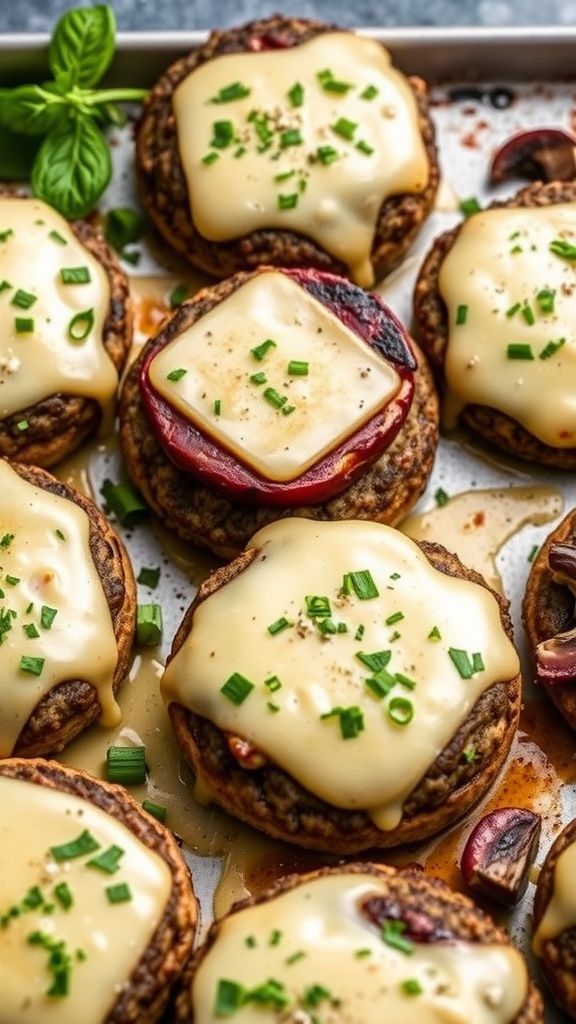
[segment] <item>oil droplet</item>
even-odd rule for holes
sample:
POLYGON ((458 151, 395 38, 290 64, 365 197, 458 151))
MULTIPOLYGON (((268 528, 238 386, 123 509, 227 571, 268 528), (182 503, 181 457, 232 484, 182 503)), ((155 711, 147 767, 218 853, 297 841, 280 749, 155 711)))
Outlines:
POLYGON ((409 515, 400 525, 402 532, 414 539, 441 543, 459 556, 464 565, 479 572, 496 591, 503 592, 502 580, 496 564, 496 557, 506 541, 526 524, 539 525, 551 521, 561 514, 563 507, 563 497, 557 488, 544 486, 518 487, 466 491, 451 497, 445 503, 427 512, 409 515))

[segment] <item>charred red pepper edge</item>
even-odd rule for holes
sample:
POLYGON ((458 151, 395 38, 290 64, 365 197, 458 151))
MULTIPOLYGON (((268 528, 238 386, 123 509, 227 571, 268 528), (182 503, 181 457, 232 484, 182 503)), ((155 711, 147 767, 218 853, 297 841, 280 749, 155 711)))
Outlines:
POLYGON ((148 373, 151 361, 162 347, 162 342, 152 343, 144 356, 140 372, 140 393, 144 409, 157 440, 173 464, 223 496, 247 504, 262 504, 290 508, 303 504, 319 504, 346 490, 390 445, 406 420, 413 398, 416 361, 402 326, 378 295, 365 292, 356 285, 335 275, 315 270, 283 269, 278 271, 291 277, 331 310, 351 330, 393 364, 400 378, 400 388, 394 399, 361 427, 299 477, 289 482, 272 481, 260 475, 196 426, 185 416, 171 406, 151 385, 148 373))

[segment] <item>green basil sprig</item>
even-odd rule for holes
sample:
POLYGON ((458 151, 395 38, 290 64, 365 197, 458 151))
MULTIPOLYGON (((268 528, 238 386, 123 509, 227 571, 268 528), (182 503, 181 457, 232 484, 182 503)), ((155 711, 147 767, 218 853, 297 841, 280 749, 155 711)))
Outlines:
POLYGON ((118 103, 143 100, 146 89, 98 89, 97 85, 110 66, 115 51, 116 23, 112 8, 106 4, 70 9, 57 20, 47 55, 53 79, 42 84, 25 85, 0 90, 0 154, 20 140, 20 159, 15 161, 13 152, 6 167, 0 155, 0 176, 10 176, 10 170, 17 166, 20 176, 26 164, 33 192, 54 207, 68 219, 83 218, 94 206, 109 183, 112 171, 111 157, 105 134, 106 126, 123 123, 124 117, 118 103), (30 137, 40 143, 31 148, 30 137), (9 147, 2 144, 9 139, 9 147))

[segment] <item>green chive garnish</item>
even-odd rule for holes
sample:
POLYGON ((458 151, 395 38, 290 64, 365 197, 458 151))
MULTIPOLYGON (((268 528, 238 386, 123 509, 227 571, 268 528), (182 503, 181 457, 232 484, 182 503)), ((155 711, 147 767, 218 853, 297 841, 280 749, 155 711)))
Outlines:
POLYGON ((272 339, 269 338, 250 350, 252 356, 258 361, 262 361, 270 349, 276 347, 276 342, 272 339))
POLYGON ((145 782, 147 773, 145 746, 141 745, 132 746, 112 746, 108 748, 106 758, 106 776, 108 781, 115 782, 125 785, 136 785, 145 782))
POLYGON ((37 296, 34 295, 19 288, 12 297, 11 304, 21 309, 29 309, 37 300, 37 296))
POLYGON ((403 937, 406 930, 406 925, 403 921, 397 920, 388 920, 383 923, 381 927, 381 937, 384 942, 391 947, 407 954, 414 952, 414 943, 403 937))
POLYGON ((507 347, 507 357, 512 360, 533 360, 534 358, 533 352, 530 344, 518 342, 519 343, 509 343, 507 347))
POLYGON ((336 122, 331 125, 331 128, 334 133, 348 141, 352 141, 358 124, 344 117, 340 117, 336 122))
POLYGON ((91 853, 98 849, 100 845, 88 830, 84 830, 73 840, 57 846, 50 847, 49 852, 58 863, 68 860, 74 859, 91 853))
POLYGON ((79 266, 81 267, 62 268, 60 272, 60 276, 63 284, 82 284, 89 283, 91 279, 89 268, 86 266, 79 266))
POLYGON ((21 671, 39 677, 42 672, 45 660, 44 658, 25 655, 21 657, 20 666, 21 671))
POLYGON ((180 367, 172 370, 167 374, 167 379, 172 382, 176 382, 183 378, 188 372, 185 368, 180 367))
POLYGON ((217 94, 210 98, 210 102, 218 104, 244 98, 250 95, 250 88, 237 81, 221 88, 217 94))
POLYGON ((455 321, 457 325, 462 325, 466 323, 468 312, 468 306, 464 304, 460 304, 457 308, 455 321))
POLYGON ((412 702, 406 698, 402 697, 395 697, 390 699, 388 707, 388 716, 395 725, 406 726, 412 719, 414 715, 414 710, 412 702))
POLYGON ((105 892, 110 903, 115 904, 129 901, 133 898, 128 883, 119 883, 112 886, 106 887, 105 892))
POLYGON ((220 692, 230 700, 234 704, 238 706, 242 704, 254 687, 254 684, 240 673, 236 672, 232 674, 221 688, 220 692))
POLYGON ((157 646, 162 642, 163 630, 163 619, 161 606, 157 603, 145 603, 137 605, 136 636, 136 642, 141 645, 146 646, 157 646))
POLYGON ((77 342, 85 340, 88 336, 94 325, 94 312, 92 308, 78 313, 72 318, 68 326, 68 335, 71 340, 77 342))
POLYGON ((553 240, 549 246, 549 251, 558 256, 564 259, 572 261, 572 260, 576 260, 576 246, 564 240, 553 240))
POLYGON ((295 360, 291 360, 288 364, 287 371, 290 376, 307 376, 309 372, 309 363, 305 361, 295 360))
POLYGON ((291 628, 293 624, 286 617, 281 617, 267 627, 267 631, 272 635, 275 635, 288 628, 291 628))
POLYGON ((347 575, 351 585, 357 597, 362 600, 366 600, 378 597, 379 593, 370 571, 368 570, 361 570, 359 571, 350 571, 347 575))
POLYGON ((121 524, 128 527, 135 525, 148 515, 148 508, 135 488, 130 483, 123 483, 115 484, 106 478, 101 487, 100 492, 109 511, 113 513, 121 524))
POLYGON ((118 870, 120 863, 125 851, 120 847, 116 845, 112 845, 97 855, 86 862, 88 866, 99 870, 107 874, 113 874, 118 870))

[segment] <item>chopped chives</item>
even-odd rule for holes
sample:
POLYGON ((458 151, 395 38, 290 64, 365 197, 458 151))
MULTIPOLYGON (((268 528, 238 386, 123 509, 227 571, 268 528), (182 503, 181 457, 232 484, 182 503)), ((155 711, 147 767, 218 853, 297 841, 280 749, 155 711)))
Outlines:
POLYGON ((295 128, 284 130, 280 135, 280 148, 286 148, 293 145, 298 145, 302 144, 302 136, 300 130, 295 128))
POLYGON ((364 140, 359 140, 355 146, 356 150, 360 152, 364 155, 369 156, 374 153, 374 147, 364 140))
POLYGON ((275 635, 288 628, 292 627, 293 623, 289 621, 286 617, 281 617, 267 627, 267 631, 272 635, 275 635))
POLYGON ((78 266, 80 267, 61 268, 60 272, 60 276, 63 284, 82 284, 89 283, 91 280, 89 268, 86 266, 78 266))
POLYGON ((118 870, 120 863, 125 851, 120 847, 116 845, 112 845, 86 862, 88 866, 99 870, 107 874, 113 874, 118 870))
POLYGON ((52 856, 58 863, 80 857, 93 852, 98 849, 100 845, 98 842, 86 828, 73 840, 67 842, 59 845, 50 847, 49 851, 52 856))
POLYGON ((365 679, 365 684, 372 693, 380 699, 384 698, 396 684, 397 681, 395 677, 384 668, 374 675, 365 679))
POLYGON ((410 677, 400 672, 395 672, 395 678, 397 682, 408 689, 413 690, 416 686, 416 682, 410 677))
POLYGON ((147 771, 145 747, 141 744, 133 746, 110 746, 107 751, 106 760, 106 776, 108 781, 115 782, 125 785, 145 783, 147 771))
POLYGON ((54 887, 54 895, 61 908, 65 910, 69 910, 74 903, 72 893, 66 881, 59 883, 54 887))
POLYGON ((11 301, 11 305, 15 306, 21 309, 29 309, 37 300, 37 296, 34 295, 19 288, 14 294, 11 301))
POLYGON ((176 382, 183 378, 188 372, 186 368, 180 367, 172 370, 166 375, 168 380, 172 382, 176 382))
POLYGON ((443 507, 449 502, 449 497, 447 493, 443 488, 439 487, 435 492, 434 496, 438 507, 443 507))
POLYGON ((564 240, 553 240, 549 246, 549 251, 558 256, 564 259, 570 260, 576 260, 576 246, 564 240))
POLYGON ((35 657, 23 655, 20 661, 20 669, 24 672, 36 676, 40 676, 44 667, 45 659, 40 657, 35 657))
POLYGON ((451 647, 448 651, 449 656, 462 679, 470 679, 474 674, 474 669, 472 661, 467 651, 451 647))
POLYGON ((65 238, 56 230, 51 230, 48 235, 49 238, 57 244, 62 245, 66 245, 68 244, 65 238))
POLYGON ((360 94, 360 98, 366 100, 371 100, 375 98, 378 94, 379 90, 375 85, 369 84, 360 94))
POLYGON ((552 313, 554 311, 555 297, 555 290, 547 288, 543 288, 536 294, 536 299, 540 312, 544 314, 552 313))
POLYGON ((481 205, 476 197, 469 197, 460 201, 459 206, 461 213, 466 217, 478 212, 481 210, 481 205))
POLYGON ((221 399, 218 399, 214 400, 214 413, 217 417, 221 415, 222 404, 221 399))
POLYGON ((138 583, 151 589, 155 589, 159 582, 161 569, 158 567, 153 568, 149 567, 142 567, 138 575, 137 580, 138 583))
POLYGON ((34 623, 28 623, 23 626, 23 630, 28 638, 32 639, 39 638, 40 634, 37 628, 34 623))
POLYGON ((282 684, 280 680, 276 674, 265 679, 264 684, 268 690, 272 693, 276 692, 282 688, 282 684))
POLYGON ((512 318, 521 308, 521 302, 517 302, 510 307, 509 307, 505 314, 507 318, 512 318))
POLYGON ((259 386, 267 382, 267 375, 262 371, 258 371, 260 372, 255 373, 250 376, 250 382, 259 386))
POLYGON ((228 679, 220 689, 220 692, 230 700, 234 704, 238 706, 242 704, 254 687, 254 684, 239 672, 234 672, 228 679))
POLYGON ((288 364, 287 371, 289 375, 298 376, 307 376, 309 372, 309 364, 307 361, 295 360, 291 360, 288 364))
POLYGON ((273 339, 269 338, 250 350, 252 356, 259 361, 262 361, 270 349, 276 347, 276 343, 273 339))
POLYGON ((18 430, 23 431, 27 430, 29 427, 29 422, 25 419, 18 421, 16 425, 18 430))
POLYGON ((49 630, 52 626, 58 610, 49 606, 44 605, 41 607, 40 620, 40 624, 43 629, 49 630))
POLYGON ((279 194, 277 202, 279 210, 288 210, 293 209, 298 205, 298 193, 290 193, 288 194, 279 194))
POLYGON ((332 131, 339 136, 349 141, 352 141, 358 124, 344 117, 340 117, 331 126, 332 131))
POLYGON ((391 947, 405 953, 409 954, 414 951, 414 943, 403 936, 406 929, 406 925, 404 921, 394 919, 386 921, 382 924, 380 934, 382 941, 391 947))
POLYGON ((138 644, 145 646, 155 646, 161 643, 163 634, 163 619, 161 606, 157 603, 143 603, 137 605, 136 634, 136 640, 138 644))
POLYGON ((437 640, 441 640, 441 634, 438 626, 433 626, 428 635, 428 639, 437 640))
POLYGON ((123 902, 129 902, 132 898, 132 894, 128 883, 119 883, 115 885, 106 887, 105 891, 108 899, 111 904, 115 904, 123 902))
POLYGON ((526 302, 522 305, 521 312, 522 316, 526 323, 530 326, 534 325, 535 321, 535 315, 533 310, 529 304, 526 302))
POLYGON ((108 510, 113 513, 122 525, 130 527, 141 521, 148 513, 148 508, 134 487, 128 483, 114 484, 110 479, 105 479, 101 487, 100 491, 108 510))
POLYGON ((524 343, 518 342, 516 343, 509 343, 507 347, 507 357, 512 360, 533 360, 534 357, 530 343, 524 343))
POLYGON ((209 144, 213 147, 219 149, 227 148, 234 140, 234 127, 231 121, 227 120, 225 121, 216 121, 213 125, 213 134, 209 144))
POLYGON ((406 995, 413 996, 422 994, 423 990, 421 983, 416 979, 409 978, 402 981, 401 986, 402 990, 406 995))
POLYGON ((263 391, 263 396, 266 401, 275 408, 280 409, 287 401, 287 396, 281 394, 274 388, 268 387, 263 391))
POLYGON ((329 598, 327 596, 319 595, 305 595, 306 614, 310 617, 314 618, 330 616, 331 612, 331 607, 329 598))
POLYGON ((292 106, 299 107, 303 105, 304 99, 304 87, 300 82, 296 82, 288 91, 288 97, 292 106))
POLYGON ((169 301, 170 308, 173 309, 181 305, 188 295, 188 286, 182 283, 175 285, 170 294, 169 301))
POLYGON ((154 802, 146 799, 142 802, 142 806, 145 811, 163 824, 166 822, 167 814, 167 810, 165 806, 157 804, 154 802))
POLYGON ((218 983, 213 1011, 216 1016, 228 1017, 237 1011, 243 1004, 245 1000, 246 990, 243 986, 234 981, 226 979, 220 979, 218 983))
POLYGON ((405 726, 411 721, 414 715, 414 710, 412 702, 406 698, 402 697, 394 697, 389 701, 388 708, 388 716, 396 725, 405 726))
POLYGON ((457 307, 455 321, 456 325, 462 325, 466 323, 468 312, 468 306, 464 304, 459 304, 457 307))
POLYGON ((250 88, 237 81, 221 88, 216 95, 210 98, 210 102, 217 104, 224 103, 239 99, 244 98, 250 95, 250 88))
POLYGON ((369 668, 371 671, 378 672, 387 666, 391 658, 391 651, 389 650, 380 651, 371 653, 361 652, 356 652, 356 658, 369 668))
POLYGON ((482 656, 480 652, 474 652, 472 655, 472 664, 473 672, 477 673, 484 670, 485 667, 482 656))
POLYGON ((15 317, 14 324, 15 329, 16 333, 29 333, 33 332, 34 328, 34 318, 15 317))
POLYGON ((72 317, 68 326, 68 334, 70 339, 75 342, 84 341, 88 336, 94 325, 94 312, 92 308, 79 312, 72 317))
POLYGON ((352 571, 347 574, 351 585, 357 597, 362 600, 372 599, 379 596, 379 592, 371 574, 370 570, 361 570, 359 571, 352 571))
POLYGON ((539 358, 543 360, 550 358, 565 344, 566 338, 561 338, 556 341, 549 341, 539 354, 539 358))
POLYGON ((340 157, 338 152, 332 145, 322 145, 317 148, 316 153, 316 158, 319 163, 326 166, 336 161, 340 157))
POLYGON ((387 626, 392 625, 404 619, 404 612, 398 611, 389 616, 385 619, 385 623, 387 626))

